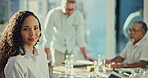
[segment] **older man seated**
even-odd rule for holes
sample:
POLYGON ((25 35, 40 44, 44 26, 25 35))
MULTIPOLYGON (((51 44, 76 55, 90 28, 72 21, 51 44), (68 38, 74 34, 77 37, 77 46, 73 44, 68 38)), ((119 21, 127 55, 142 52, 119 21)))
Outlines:
POLYGON ((110 60, 106 60, 107 65, 108 64, 111 64, 111 67, 114 68, 133 68, 140 67, 145 68, 148 64, 148 40, 146 36, 147 29, 147 25, 144 22, 140 21, 136 21, 138 22, 134 22, 131 26, 129 30, 129 33, 130 39, 125 48, 121 53, 120 55, 110 60), (121 63, 124 61, 125 61, 125 64, 121 63))

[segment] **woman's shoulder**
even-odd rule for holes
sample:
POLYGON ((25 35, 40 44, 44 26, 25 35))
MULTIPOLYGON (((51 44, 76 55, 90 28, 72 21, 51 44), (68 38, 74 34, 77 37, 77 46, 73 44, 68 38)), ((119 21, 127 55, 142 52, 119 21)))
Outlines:
POLYGON ((18 55, 16 56, 10 57, 8 60, 8 62, 14 63, 18 63, 23 61, 24 59, 22 55, 18 55))
POLYGON ((23 63, 24 61, 24 59, 22 55, 18 55, 16 56, 10 57, 8 60, 7 65, 6 63, 6 68, 13 67, 18 67, 19 65, 19 67, 25 64, 23 63))
POLYGON ((26 62, 24 62, 24 57, 21 55, 16 55, 18 56, 14 56, 9 58, 7 63, 4 69, 5 72, 9 72, 10 71, 14 72, 16 70, 21 70, 19 69, 23 70, 27 69, 25 68, 26 62))

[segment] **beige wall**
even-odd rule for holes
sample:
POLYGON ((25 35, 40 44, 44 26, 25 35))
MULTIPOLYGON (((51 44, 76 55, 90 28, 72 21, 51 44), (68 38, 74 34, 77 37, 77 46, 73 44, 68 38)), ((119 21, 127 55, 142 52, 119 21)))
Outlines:
POLYGON ((115 20, 114 22, 115 18, 115 0, 107 0, 107 22, 106 31, 107 29, 106 34, 107 32, 106 37, 106 46, 107 44, 106 53, 106 58, 109 59, 113 58, 115 55, 115 37, 114 32, 115 34, 115 28, 114 30, 115 26, 115 20))
MULTIPOLYGON (((148 6, 147 3, 148 5, 148 0, 144 0, 144 21, 147 25, 148 27, 148 6)), ((148 33, 146 35, 148 38, 148 33)))
POLYGON ((145 21, 148 26, 148 0, 144 0, 144 23, 145 21))

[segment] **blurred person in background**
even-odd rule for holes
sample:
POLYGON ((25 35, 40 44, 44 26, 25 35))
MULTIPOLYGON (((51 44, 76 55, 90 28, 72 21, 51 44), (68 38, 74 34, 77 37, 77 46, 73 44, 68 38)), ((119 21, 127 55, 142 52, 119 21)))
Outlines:
MULTIPOLYGON (((35 47, 35 46, 39 40, 39 39, 41 35, 41 26, 38 18, 32 12, 28 11, 18 11, 20 12, 16 12, 11 18, 5 30, 2 35, 1 39, 0 40, 0 56, 1 54, 0 63, 0 70, 2 74, 4 72, 3 76, 4 78, 4 73, 6 78, 49 78, 48 63, 47 59, 46 54, 44 51, 44 49, 42 49, 35 47)), ((1 78, 2 78, 2 76, 0 77, 1 78)))
POLYGON ((75 11, 76 5, 76 0, 62 0, 61 5, 61 6, 55 8, 49 11, 46 18, 45 24, 47 28, 46 29, 46 36, 45 34, 47 41, 45 47, 45 51, 50 59, 50 54, 52 58, 52 64, 58 65, 64 62, 66 54, 67 55, 72 55, 74 51, 75 48, 73 47, 77 46, 79 47, 81 52, 85 59, 86 60, 94 61, 90 58, 87 55, 86 48, 85 50, 86 45, 84 31, 84 20, 82 14, 81 15, 80 11, 75 11))
POLYGON ((134 22, 131 26, 129 30, 129 33, 130 39, 127 44, 125 48, 121 53, 121 54, 113 59, 109 60, 106 60, 106 64, 111 64, 111 66, 113 69, 118 68, 133 68, 140 67, 145 68, 148 64, 148 40, 146 34, 147 30, 147 26, 144 22, 140 21, 136 21, 138 22, 134 22), (124 60, 124 64, 123 62, 124 60))
POLYGON ((130 14, 127 18, 124 24, 123 29, 123 33, 125 37, 129 40, 130 39, 128 33, 128 31, 131 25, 136 21, 143 21, 143 10, 141 9, 137 11, 130 14))

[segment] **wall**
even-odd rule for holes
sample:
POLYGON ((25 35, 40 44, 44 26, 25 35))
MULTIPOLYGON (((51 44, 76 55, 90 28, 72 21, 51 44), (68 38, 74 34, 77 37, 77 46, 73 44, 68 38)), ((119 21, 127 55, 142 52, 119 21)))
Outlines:
POLYGON ((114 0, 113 1, 103 0, 89 0, 88 2, 88 6, 86 6, 90 8, 87 8, 87 29, 88 27, 87 33, 88 31, 87 37, 87 41, 88 47, 87 45, 88 55, 91 57, 96 59, 98 58, 98 54, 100 54, 104 56, 105 58, 109 56, 110 55, 111 57, 114 56, 115 48, 115 42, 114 44, 115 40, 114 21, 114 11, 115 7, 114 0))
POLYGON ((148 7, 147 3, 148 5, 148 0, 144 0, 144 23, 145 21, 148 27, 148 7))

